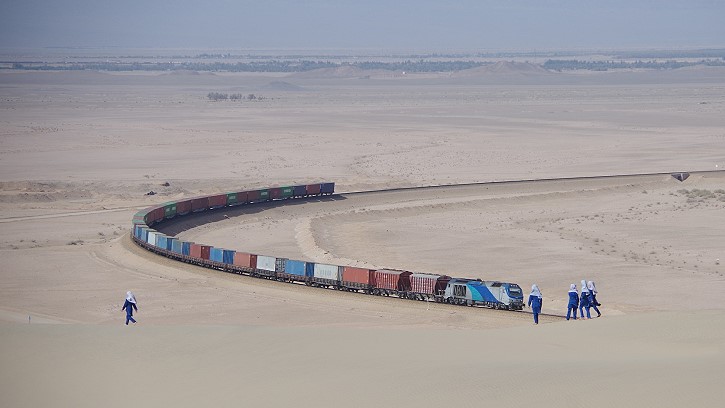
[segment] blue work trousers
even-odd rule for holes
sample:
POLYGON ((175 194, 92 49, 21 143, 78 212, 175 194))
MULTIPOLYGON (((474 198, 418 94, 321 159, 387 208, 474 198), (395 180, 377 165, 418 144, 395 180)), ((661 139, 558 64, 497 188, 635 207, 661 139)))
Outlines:
POLYGON ((570 319, 570 316, 573 312, 573 319, 576 320, 577 318, 577 306, 575 305, 569 305, 568 308, 566 316, 567 321, 568 320, 570 319))
POLYGON ((591 318, 590 311, 590 306, 581 306, 579 307, 580 315, 583 319, 584 317, 584 308, 586 308, 586 318, 589 319, 591 318))
POLYGON ((126 323, 124 324, 128 325, 129 321, 136 323, 136 321, 132 316, 130 313, 127 313, 126 319, 126 323))

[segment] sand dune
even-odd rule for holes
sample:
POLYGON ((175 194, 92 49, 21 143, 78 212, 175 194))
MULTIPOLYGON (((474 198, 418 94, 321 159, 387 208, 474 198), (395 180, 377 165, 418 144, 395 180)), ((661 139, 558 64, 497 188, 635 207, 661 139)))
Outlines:
POLYGON ((722 312, 688 313, 679 312, 608 318, 599 321, 559 323, 533 328, 527 327, 481 331, 463 331, 317 328, 311 329, 234 326, 156 326, 120 327, 76 325, 0 325, 0 361, 3 367, 1 400, 5 406, 127 406, 129 401, 140 407, 167 405, 190 407, 202 405, 229 406, 245 405, 266 406, 290 405, 327 407, 340 406, 404 406, 504 404, 518 405, 535 399, 546 406, 627 406, 633 403, 646 407, 690 405, 717 406, 721 400, 720 373, 725 363, 725 316, 722 312))
POLYGON ((457 77, 466 77, 486 75, 536 75, 540 76, 547 75, 556 75, 556 73, 548 71, 540 65, 525 62, 505 61, 500 61, 493 64, 460 71, 453 74, 450 76, 457 77))

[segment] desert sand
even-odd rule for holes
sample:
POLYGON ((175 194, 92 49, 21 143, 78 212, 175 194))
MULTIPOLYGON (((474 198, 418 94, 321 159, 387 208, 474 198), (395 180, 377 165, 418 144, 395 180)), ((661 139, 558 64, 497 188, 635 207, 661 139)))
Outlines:
POLYGON ((522 404, 533 401, 542 406, 717 406, 725 396, 719 378, 725 364, 725 258, 722 227, 725 219, 725 162, 725 69, 695 68, 659 72, 553 73, 502 65, 496 69, 443 75, 337 71, 300 74, 243 74, 52 72, 0 72, 0 402, 2 406, 181 406, 404 406, 522 404), (527 289, 536 282, 544 293, 544 317, 537 327, 528 314, 414 302, 329 291, 224 274, 163 259, 134 246, 128 235, 132 213, 148 205, 199 194, 317 181, 336 181, 340 196, 282 206, 256 206, 232 209, 168 223, 166 231, 197 242, 297 259, 512 281, 527 289), (569 283, 596 280, 603 318, 575 322, 563 320, 569 283), (348 194, 344 193, 401 187, 692 170, 685 183, 663 175, 533 182, 348 194), (139 299, 138 325, 125 327, 120 309, 127 289, 139 299), (263 98, 255 101, 208 101, 207 92, 252 93, 263 98))

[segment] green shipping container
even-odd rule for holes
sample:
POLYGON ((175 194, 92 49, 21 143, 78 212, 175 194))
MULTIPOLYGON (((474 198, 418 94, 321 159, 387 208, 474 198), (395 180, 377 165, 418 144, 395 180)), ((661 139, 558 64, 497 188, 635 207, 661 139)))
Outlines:
POLYGON ((270 198, 269 190, 267 189, 263 189, 265 190, 259 190, 260 196, 260 201, 268 201, 270 198))
POLYGON ((288 198, 293 196, 293 187, 282 187, 282 197, 284 198, 288 198))
POLYGON ((169 202, 164 204, 164 217, 167 218, 171 218, 175 216, 177 212, 177 207, 176 202, 169 202))
POLYGON ((231 193, 227 193, 227 205, 233 205, 237 204, 237 193, 235 192, 231 193))

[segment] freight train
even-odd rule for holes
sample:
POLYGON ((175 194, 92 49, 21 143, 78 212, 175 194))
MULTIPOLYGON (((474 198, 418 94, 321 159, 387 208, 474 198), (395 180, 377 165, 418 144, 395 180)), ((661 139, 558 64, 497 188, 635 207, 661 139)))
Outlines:
POLYGON ((265 202, 282 202, 289 200, 334 195, 335 183, 320 183, 244 191, 190 198, 150 207, 136 213, 133 219, 132 239, 143 248, 175 260, 227 272, 311 286, 406 299, 511 310, 522 310, 524 303, 522 289, 515 283, 458 278, 448 276, 389 269, 371 269, 318 263, 249 253, 181 240, 152 228, 170 219, 204 211, 209 211, 221 208, 265 202))

